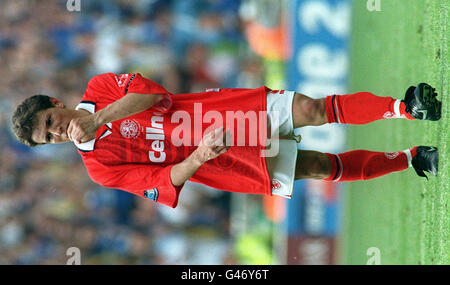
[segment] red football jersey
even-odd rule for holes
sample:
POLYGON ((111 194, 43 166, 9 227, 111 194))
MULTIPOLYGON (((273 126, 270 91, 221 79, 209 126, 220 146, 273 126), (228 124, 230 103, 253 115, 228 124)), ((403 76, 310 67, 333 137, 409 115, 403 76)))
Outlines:
POLYGON ((170 178, 170 171, 172 166, 182 161, 194 151, 204 134, 219 126, 232 130, 232 145, 227 152, 201 166, 190 180, 222 190, 235 192, 271 195, 271 186, 265 159, 261 154, 264 149, 266 132, 261 130, 266 129, 266 93, 269 89, 265 87, 254 89, 225 89, 196 93, 172 95, 156 83, 143 77, 139 73, 118 75, 108 73, 95 76, 90 81, 81 102, 77 107, 88 110, 92 113, 98 111, 129 93, 154 94, 165 94, 165 98, 160 103, 141 113, 106 124, 97 130, 96 139, 77 146, 89 175, 94 182, 109 188, 121 189, 172 207, 176 207, 182 186, 174 188, 170 178), (248 121, 239 121, 233 115, 251 114, 265 114, 251 117, 262 127, 255 131, 248 121), (255 144, 255 134, 259 138, 255 144))

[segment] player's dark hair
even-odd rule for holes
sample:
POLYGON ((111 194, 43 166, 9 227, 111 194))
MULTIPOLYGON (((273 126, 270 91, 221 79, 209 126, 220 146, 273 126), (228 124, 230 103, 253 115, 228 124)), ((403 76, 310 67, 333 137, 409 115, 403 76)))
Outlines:
POLYGON ((35 121, 36 114, 40 111, 53 107, 55 105, 50 101, 50 97, 46 95, 34 95, 24 100, 16 109, 12 117, 12 129, 18 140, 22 143, 28 146, 32 147, 40 145, 32 140, 32 136, 33 128, 35 121))

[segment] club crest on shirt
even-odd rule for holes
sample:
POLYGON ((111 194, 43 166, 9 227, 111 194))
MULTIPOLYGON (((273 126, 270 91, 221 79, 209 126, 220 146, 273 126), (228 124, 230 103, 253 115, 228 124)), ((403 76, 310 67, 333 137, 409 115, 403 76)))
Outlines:
POLYGON ((120 127, 120 132, 123 137, 128 138, 136 138, 138 135, 139 137, 141 127, 139 123, 136 121, 131 119, 127 119, 123 121, 122 120, 120 127))
POLYGON ((122 74, 118 75, 115 75, 115 79, 118 86, 119 87, 124 87, 126 83, 127 79, 129 75, 130 74, 122 74))
POLYGON ((158 198, 159 195, 158 190, 157 188, 152 188, 154 189, 144 191, 144 195, 145 197, 150 199, 156 202, 158 198))

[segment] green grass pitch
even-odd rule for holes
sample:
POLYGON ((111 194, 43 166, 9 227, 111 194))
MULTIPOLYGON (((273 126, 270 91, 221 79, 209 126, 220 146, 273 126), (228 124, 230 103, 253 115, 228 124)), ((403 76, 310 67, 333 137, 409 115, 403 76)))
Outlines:
POLYGON ((380 96, 403 98, 406 88, 424 81, 435 87, 439 94, 439 99, 443 101, 442 118, 439 122, 409 121, 400 119, 379 121, 363 126, 348 126, 349 138, 346 150, 365 149, 377 151, 399 151, 417 145, 430 145, 439 147, 440 160, 438 177, 429 175, 429 182, 417 176, 412 168, 405 171, 392 174, 369 181, 347 183, 343 192, 343 210, 340 255, 340 264, 366 264, 372 255, 368 255, 367 250, 372 247, 379 248, 381 264, 450 264, 450 216, 449 209, 450 153, 449 60, 448 56, 449 34, 448 14, 450 5, 448 0, 381 0, 381 11, 367 11, 366 0, 353 0, 350 79, 350 92, 369 91, 380 96))

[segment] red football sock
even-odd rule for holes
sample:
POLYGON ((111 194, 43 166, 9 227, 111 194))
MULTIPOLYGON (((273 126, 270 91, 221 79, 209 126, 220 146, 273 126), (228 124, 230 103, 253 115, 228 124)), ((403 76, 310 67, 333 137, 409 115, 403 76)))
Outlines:
POLYGON ((343 153, 337 155, 326 153, 326 155, 330 158, 332 165, 332 170, 330 176, 324 180, 338 182, 349 181, 366 180, 371 179, 391 173, 404 170, 411 166, 411 160, 416 154, 417 146, 403 151, 390 153, 388 152, 376 152, 364 150, 356 150, 343 153))
POLYGON ((366 124, 381 119, 398 118, 415 119, 405 111, 405 104, 399 99, 395 99, 391 97, 380 97, 368 92, 360 92, 355 94, 343 95, 335 95, 326 97, 325 101, 328 123, 355 124, 366 124))

